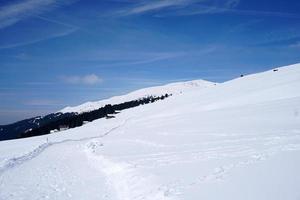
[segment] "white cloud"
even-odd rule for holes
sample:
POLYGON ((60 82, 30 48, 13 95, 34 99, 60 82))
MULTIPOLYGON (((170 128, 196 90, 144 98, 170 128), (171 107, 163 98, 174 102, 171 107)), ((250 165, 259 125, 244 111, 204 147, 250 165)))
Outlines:
POLYGON ((109 66, 130 65, 147 64, 170 59, 178 57, 183 56, 187 53, 183 52, 151 52, 135 51, 131 51, 126 49, 124 50, 107 50, 103 51, 95 50, 89 52, 85 52, 88 54, 82 54, 76 57, 77 58, 72 58, 72 60, 77 59, 81 61, 96 61, 105 62, 105 66, 109 66))
POLYGON ((79 29, 75 28, 71 28, 71 29, 66 30, 53 34, 31 40, 22 42, 9 44, 0 46, 0 50, 3 49, 8 49, 17 47, 24 46, 37 43, 40 42, 55 38, 63 37, 71 34, 77 31, 79 29))
MULTIPOLYGON (((46 18, 43 18, 36 15, 38 15, 57 7, 58 7, 63 3, 59 3, 63 0, 30 0, 16 1, 16 0, 11 3, 9 3, 1 7, 0 8, 0 29, 13 25, 24 19, 28 18, 29 17, 38 17, 44 20, 49 21, 51 21, 46 18)), ((64 23, 56 22, 52 22, 55 23, 63 24, 64 23)), ((64 4, 66 3, 65 1, 64 4)))
POLYGON ((28 17, 33 14, 38 14, 47 9, 51 8, 57 1, 55 0, 26 0, 24 1, 20 1, 9 4, 1 7, 0 10, 0 28, 4 28, 8 26, 12 25, 25 18, 28 17))
POLYGON ((189 5, 187 4, 193 3, 193 0, 165 0, 161 1, 154 1, 142 4, 135 7, 128 11, 127 14, 137 14, 146 12, 155 10, 159 10, 165 8, 171 7, 189 5))
MULTIPOLYGON (((142 14, 153 11, 159 11, 165 9, 169 9, 173 15, 186 15, 204 13, 210 13, 223 12, 227 9, 233 8, 237 6, 240 0, 157 0, 155 1, 138 1, 132 6, 128 8, 118 11, 117 14, 124 16, 142 14), (183 12, 176 12, 178 11, 185 11, 183 12)), ((170 13, 166 14, 169 15, 170 13)))
POLYGON ((300 42, 296 42, 296 43, 289 45, 290 48, 300 48, 300 42))
POLYGON ((54 38, 62 37, 71 34, 79 29, 79 27, 66 23, 44 17, 38 15, 45 12, 66 4, 67 4, 72 2, 76 0, 25 0, 21 1, 13 0, 5 5, 0 7, 0 29, 3 29, 13 25, 25 19, 32 17, 42 20, 49 23, 53 23, 58 25, 61 27, 68 27, 63 29, 57 29, 57 33, 50 33, 39 37, 33 38, 29 40, 8 44, 0 45, 0 49, 8 49, 32 44, 54 38))
POLYGON ((151 12, 154 12, 156 17, 179 16, 194 15, 209 14, 226 13, 231 13, 241 15, 254 15, 278 17, 289 18, 300 18, 300 15, 297 13, 291 13, 275 12, 256 10, 242 10, 237 8, 241 0, 155 0, 151 1, 138 0, 134 1, 128 1, 131 5, 118 11, 114 13, 114 15, 121 16, 126 16, 144 14, 151 12))
POLYGON ((69 59, 83 61, 89 61, 98 62, 100 68, 100 65, 105 67, 124 66, 141 65, 167 61, 173 59, 177 59, 182 57, 191 56, 198 56, 213 53, 220 47, 218 46, 208 45, 210 46, 203 46, 201 49, 185 51, 166 51, 162 52, 156 51, 157 52, 149 51, 151 52, 145 51, 135 51, 137 50, 131 51, 126 49, 120 50, 108 50, 104 51, 92 50, 88 52, 85 52, 85 54, 81 54, 75 57, 67 58, 69 59))
POLYGON ((26 105, 33 106, 49 106, 62 105, 62 104, 54 100, 46 99, 32 99, 34 100, 29 100, 23 103, 26 105))
MULTIPOLYGON (((207 5, 203 5, 199 4, 184 10, 179 10, 178 12, 174 12, 173 15, 191 15, 207 14, 226 13, 231 13, 239 15, 244 15, 263 16, 279 17, 286 18, 296 18, 296 19, 300 18, 300 15, 295 13, 274 12, 267 11, 253 10, 248 10, 236 9, 236 5, 237 6, 239 1, 231 0, 224 4, 207 5)), ((161 15, 164 16, 172 15, 172 14, 167 13, 166 15, 161 15)))
POLYGON ((102 82, 104 80, 98 76, 94 74, 88 74, 90 75, 80 76, 62 76, 61 78, 65 83, 72 84, 77 84, 90 85, 94 85, 102 82))
POLYGON ((138 3, 135 3, 133 7, 125 8, 127 9, 117 11, 117 14, 123 16, 130 15, 141 14, 152 11, 159 10, 166 8, 181 6, 187 5, 195 1, 196 0, 156 0, 154 1, 135 1, 138 3))

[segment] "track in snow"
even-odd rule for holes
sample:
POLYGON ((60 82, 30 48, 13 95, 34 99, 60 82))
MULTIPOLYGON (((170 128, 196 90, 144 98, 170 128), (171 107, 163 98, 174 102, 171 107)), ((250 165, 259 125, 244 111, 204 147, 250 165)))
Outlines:
POLYGON ((105 175, 107 182, 113 193, 116 193, 116 198, 120 200, 173 200, 177 199, 172 193, 172 189, 162 185, 159 185, 157 180, 158 178, 150 174, 146 174, 146 173, 138 169, 133 165, 127 163, 115 162, 104 156, 95 154, 96 149, 102 146, 100 142, 95 140, 90 142, 86 146, 86 152, 90 165, 105 175))
POLYGON ((12 169, 13 168, 31 160, 38 156, 47 149, 52 146, 66 143, 71 142, 80 142, 104 137, 126 124, 129 119, 125 119, 123 123, 112 128, 103 134, 102 134, 98 136, 89 137, 78 139, 68 139, 56 142, 47 142, 40 145, 36 148, 30 152, 20 156, 9 159, 1 166, 0 167, 0 176, 8 170, 12 169))

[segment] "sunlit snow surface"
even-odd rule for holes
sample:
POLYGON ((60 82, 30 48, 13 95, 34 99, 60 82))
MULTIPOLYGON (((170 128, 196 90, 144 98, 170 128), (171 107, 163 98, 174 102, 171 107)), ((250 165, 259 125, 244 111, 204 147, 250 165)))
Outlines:
POLYGON ((171 94, 175 95, 180 94, 184 91, 186 91, 184 92, 196 90, 203 89, 217 84, 215 83, 203 80, 195 80, 193 81, 181 82, 173 83, 162 86, 152 87, 138 90, 125 95, 117 96, 107 99, 99 101, 91 102, 87 102, 78 106, 71 107, 67 107, 59 111, 60 112, 64 113, 73 112, 81 113, 90 111, 98 109, 106 105, 107 104, 117 104, 130 101, 149 96, 159 96, 167 94, 171 94))
MULTIPOLYGON (((134 200, 196 200, 200 199, 257 200, 300 200, 300 192, 300 64, 258 74, 247 76, 217 85, 205 83, 205 87, 179 87, 180 92, 165 100, 122 111, 113 119, 100 119, 77 128, 49 135, 26 139, 0 142, 0 199, 73 199, 134 200)), ((79 106, 79 111, 84 111, 85 106, 79 106)), ((144 89, 141 95, 147 95, 148 91, 144 89)), ((166 85, 160 89, 165 93, 166 85)), ((154 90, 159 92, 159 87, 154 90)))

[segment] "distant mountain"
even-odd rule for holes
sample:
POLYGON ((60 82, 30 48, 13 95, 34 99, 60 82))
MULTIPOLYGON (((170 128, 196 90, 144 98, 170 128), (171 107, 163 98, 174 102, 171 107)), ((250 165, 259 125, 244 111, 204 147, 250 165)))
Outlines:
POLYGON ((116 111, 126 109, 140 105, 155 102, 153 101, 162 100, 170 95, 177 95, 182 93, 215 85, 214 83, 202 80, 194 80, 196 81, 181 82, 160 86, 147 88, 135 91, 126 95, 113 97, 112 98, 95 102, 88 102, 75 107, 67 107, 56 113, 52 113, 45 116, 40 116, 24 120, 8 125, 0 126, 0 140, 4 140, 15 139, 48 134, 59 131, 80 126, 87 122, 89 122, 99 118, 108 117, 108 114, 114 114, 116 111))
POLYGON ((211 82, 203 80, 192 80, 194 81, 178 82, 169 84, 161 86, 151 87, 142 89, 129 93, 125 95, 117 96, 112 97, 108 99, 92 102, 87 102, 83 104, 77 106, 71 107, 67 107, 59 111, 60 112, 64 113, 73 112, 80 113, 95 110, 108 104, 117 104, 130 101, 149 96, 158 96, 168 93, 166 94, 178 95, 182 93, 190 92, 194 90, 199 90, 216 85, 216 83, 211 82))
POLYGON ((45 116, 40 116, 28 119, 23 120, 12 124, 0 126, 0 140, 5 140, 21 138, 23 134, 29 133, 34 130, 41 128, 39 127, 44 127, 56 121, 70 117, 76 115, 76 113, 52 113, 45 116))

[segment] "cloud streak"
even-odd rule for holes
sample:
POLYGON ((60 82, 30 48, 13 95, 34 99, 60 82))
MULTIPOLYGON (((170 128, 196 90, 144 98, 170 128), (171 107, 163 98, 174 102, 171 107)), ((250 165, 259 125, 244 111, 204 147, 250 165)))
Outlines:
POLYGON ((40 16, 42 14, 53 9, 74 1, 75 0, 65 0, 62 4, 62 0, 26 0, 22 1, 12 0, 11 2, 6 4, 0 8, 0 30, 6 28, 15 24, 21 21, 31 17, 41 20, 45 22, 52 23, 64 27, 62 31, 58 31, 52 34, 47 34, 42 37, 20 42, 10 44, 6 44, 0 45, 0 49, 8 49, 32 44, 54 38, 62 37, 70 34, 78 30, 79 27, 66 23, 40 16))
POLYGON ((101 62, 103 65, 108 66, 131 65, 145 64, 154 63, 160 61, 176 58, 182 56, 183 56, 187 53, 183 52, 148 52, 138 51, 122 50, 124 51, 118 50, 113 50, 99 51, 95 50, 97 51, 92 51, 87 54, 82 54, 78 56, 75 58, 72 57, 68 59, 86 61, 94 61, 101 62))
POLYGON ((75 59, 82 61, 91 61, 95 62, 96 61, 102 65, 107 67, 118 66, 125 66, 138 65, 155 63, 161 61, 167 61, 171 59, 176 59, 181 57, 190 56, 197 56, 202 55, 209 54, 215 51, 219 47, 215 46, 208 46, 198 50, 190 51, 170 51, 158 52, 160 51, 154 52, 133 51, 125 50, 121 51, 116 50, 112 50, 100 51, 90 52, 86 55, 81 55, 75 58, 69 58, 73 60, 75 59))
POLYGON ((64 82, 68 84, 73 84, 90 85, 94 85, 103 82, 103 79, 98 76, 94 74, 88 74, 90 75, 78 76, 63 76, 59 78, 64 82))
POLYGON ((288 46, 291 48, 300 48, 300 41, 297 42, 288 46))
POLYGON ((286 46, 293 47, 297 47, 297 43, 299 46, 300 36, 291 36, 293 37, 288 37, 281 39, 273 40, 261 43, 256 44, 253 46, 264 47, 283 47, 281 46, 286 47, 286 46))
POLYGON ((22 1, 13 3, 6 5, 0 8, 0 28, 4 28, 8 26, 10 26, 20 21, 21 20, 26 18, 34 14, 39 14, 46 10, 53 7, 53 6, 57 5, 57 0, 42 0, 44 1, 38 0, 24 0, 26 1, 22 1))
POLYGON ((154 1, 135 1, 135 3, 131 2, 133 5, 118 11, 115 14, 118 16, 123 16, 140 15, 150 13, 148 12, 154 13, 154 16, 159 17, 178 16, 199 15, 204 14, 208 14, 231 13, 241 15, 256 15, 273 17, 292 18, 300 18, 300 14, 294 13, 275 12, 256 10, 243 10, 236 8, 241 0, 158 0, 154 1))
MULTIPOLYGON (((162 1, 154 1, 141 3, 134 7, 127 10, 124 10, 123 15, 129 15, 140 14, 151 11, 158 10, 171 7, 180 7, 185 6, 189 4, 195 2, 192 0, 164 0, 162 1)), ((119 13, 122 14, 122 13, 123 12, 119 13)))
MULTIPOLYGON (((192 7, 192 8, 184 10, 177 11, 172 14, 175 15, 183 15, 181 16, 188 15, 193 15, 208 14, 227 13, 231 13, 241 15, 255 15, 271 17, 275 17, 292 18, 300 18, 299 14, 292 13, 276 12, 265 11, 255 10, 246 10, 236 9, 235 6, 228 6, 222 7, 224 6, 206 5, 196 5, 192 7)), ((171 13, 170 13, 163 16, 172 15, 171 13)))
POLYGON ((51 106, 64 105, 54 100, 48 99, 32 99, 34 100, 29 100, 25 102, 24 101, 24 105, 33 106, 51 106))
POLYGON ((9 44, 0 46, 0 50, 3 49, 10 49, 12 48, 24 46, 37 43, 40 42, 55 38, 57 38, 69 35, 77 31, 79 29, 77 28, 72 28, 55 34, 49 35, 45 37, 35 39, 27 41, 16 43, 9 44))
POLYGON ((124 16, 144 14, 150 12, 165 10, 167 10, 166 13, 162 13, 164 16, 167 12, 167 15, 185 15, 195 13, 196 9, 199 13, 198 7, 199 9, 201 5, 201 12, 205 13, 218 12, 223 12, 223 9, 233 8, 237 6, 240 0, 184 0, 158 0, 154 1, 140 1, 132 6, 122 10, 117 11, 116 15, 124 16), (219 9, 215 9, 218 7, 219 9))
POLYGON ((61 0, 26 0, 22 1, 13 1, 13 3, 10 3, 0 7, 0 29, 2 29, 13 25, 19 22, 20 21, 30 17, 37 17, 44 20, 63 25, 67 26, 71 26, 70 25, 55 21, 51 20, 38 16, 40 14, 58 7, 62 5, 61 0))

